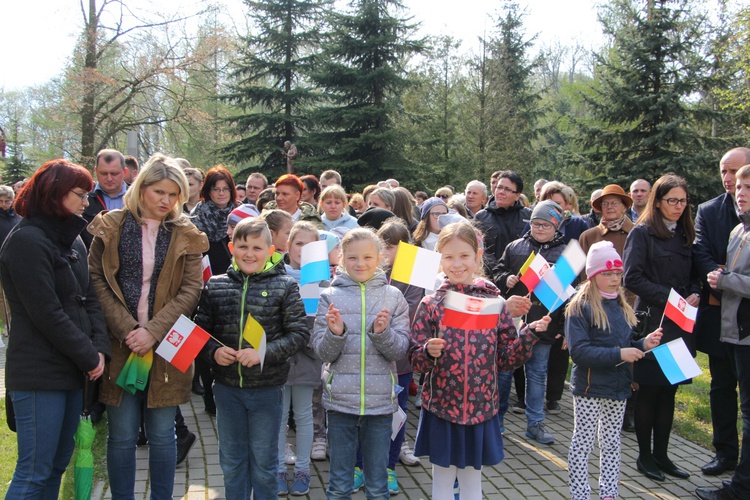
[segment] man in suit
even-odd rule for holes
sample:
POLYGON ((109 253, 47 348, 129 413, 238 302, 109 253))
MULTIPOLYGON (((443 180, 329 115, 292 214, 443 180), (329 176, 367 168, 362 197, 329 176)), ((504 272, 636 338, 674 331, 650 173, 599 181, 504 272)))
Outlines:
POLYGON ((716 451, 715 457, 701 469, 705 475, 718 475, 736 468, 739 452, 739 440, 737 430, 738 396, 737 391, 737 378, 730 364, 725 346, 720 342, 721 322, 721 291, 709 287, 706 278, 708 273, 726 265, 727 246, 731 230, 739 223, 735 194, 735 174, 740 167, 750 163, 750 148, 739 147, 729 151, 720 159, 719 167, 725 193, 700 205, 697 212, 695 227, 696 237, 693 249, 693 262, 703 282, 700 305, 695 329, 696 333, 697 349, 708 354, 711 377, 710 402, 713 431, 713 444, 716 451))

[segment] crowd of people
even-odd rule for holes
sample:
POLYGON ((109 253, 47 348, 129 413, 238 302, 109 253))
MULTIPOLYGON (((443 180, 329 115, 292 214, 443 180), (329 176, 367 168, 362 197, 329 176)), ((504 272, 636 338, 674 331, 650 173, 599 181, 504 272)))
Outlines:
POLYGON ((305 495, 309 492, 311 460, 330 460, 327 498, 344 500, 363 487, 368 499, 385 499, 399 492, 397 465, 413 466, 426 456, 432 465, 432 499, 453 499, 455 483, 462 499, 482 499, 482 467, 502 462, 506 412, 526 414, 526 438, 544 446, 556 442, 544 419, 560 412, 570 360, 574 420, 569 455, 570 498, 590 499, 589 460, 597 436, 601 452, 597 495, 605 500, 618 498, 621 431, 635 431, 639 453, 633 467, 654 481, 690 476, 668 452, 677 392, 649 351, 671 340, 682 339, 694 356, 697 349, 709 355, 714 458, 701 469, 708 476, 735 471, 720 487, 695 490, 699 499, 750 499, 750 452, 741 455, 737 430, 738 392, 743 421, 742 450, 750 449, 750 267, 745 243, 750 226, 750 148, 728 150, 718 165, 725 193, 698 206, 693 219, 689 185, 678 175, 633 180, 628 191, 613 183, 590 193, 590 213, 580 214, 577 192, 562 182, 539 179, 533 183, 533 205, 524 194, 524 180, 516 171, 494 171, 489 184, 473 179, 461 193, 452 186, 412 193, 392 178, 365 187, 361 193, 347 193, 337 171, 299 177, 289 172, 272 183, 258 171, 238 185, 228 169, 218 164, 204 172, 183 159, 156 154, 143 164, 110 148, 97 154, 94 179, 87 169, 62 159, 45 163, 27 181, 0 188, 0 276, 3 294, 2 316, 8 335, 6 374, 10 420, 18 435, 18 462, 6 498, 55 498, 74 447, 73 436, 83 407, 97 420, 107 412, 107 470, 113 499, 132 498, 136 485, 135 448, 148 444, 151 499, 172 499, 175 471, 196 441, 179 411, 192 392, 202 396, 206 413, 215 416, 226 498, 240 500, 305 495), (550 313, 521 275, 531 255, 542 255, 551 266, 577 241, 586 255, 585 268, 575 280, 576 293, 550 313), (185 373, 154 352, 183 314, 212 336, 185 373), (402 242, 440 253, 440 269, 433 291, 390 279, 393 265, 402 242), (328 253, 328 277, 311 283, 318 308, 309 307, 310 284, 302 280, 303 247, 320 241, 328 253), (699 311, 693 335, 663 315, 672 288, 699 311), (449 319, 463 300, 498 310, 497 322, 468 325, 449 319), (402 425, 411 393, 422 409, 414 449, 407 443, 402 425))

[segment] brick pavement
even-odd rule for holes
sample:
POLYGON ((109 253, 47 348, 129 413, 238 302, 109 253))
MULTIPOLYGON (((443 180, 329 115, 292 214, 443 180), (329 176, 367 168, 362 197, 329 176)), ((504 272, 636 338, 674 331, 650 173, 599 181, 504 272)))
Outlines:
MULTIPOLYGON (((540 445, 524 436, 526 415, 510 413, 506 415, 504 441, 506 457, 500 465, 483 468, 483 492, 486 499, 562 500, 568 497, 567 480, 567 454, 572 428, 572 399, 567 392, 561 404, 563 410, 561 414, 547 417, 547 426, 557 440, 553 445, 540 445)), ((671 457, 678 465, 692 474, 688 480, 669 479, 659 484, 642 476, 635 468, 637 449, 634 434, 624 432, 620 484, 620 498, 674 500, 695 498, 692 492, 697 487, 720 484, 721 479, 730 479, 729 474, 713 478, 702 476, 699 468, 713 456, 710 451, 677 436, 672 436, 670 447, 671 457)), ((199 436, 184 465, 178 467, 175 482, 175 499, 192 500, 223 499, 223 483, 218 457, 218 442, 215 420, 204 412, 201 398, 193 395, 190 403, 181 407, 189 428, 199 436)), ((421 466, 412 467, 396 466, 402 492, 394 499, 415 500, 429 498, 431 485, 430 465, 423 458, 421 466)), ((325 486, 328 475, 328 461, 312 462, 310 494, 301 498, 320 500, 325 498, 325 486)), ((148 500, 148 460, 147 447, 137 450, 137 500, 148 500)), ((407 427, 407 438, 413 447, 418 415, 411 399, 407 427)), ((95 484, 92 499, 111 498, 105 483, 95 484)), ((4 395, 4 372, 5 348, 0 348, 0 393, 4 395)), ((592 474, 598 472, 598 456, 596 448, 589 467, 592 474)), ((366 495, 361 491, 352 496, 356 500, 363 500, 366 495)), ((596 497, 597 486, 592 478, 593 493, 596 497)))

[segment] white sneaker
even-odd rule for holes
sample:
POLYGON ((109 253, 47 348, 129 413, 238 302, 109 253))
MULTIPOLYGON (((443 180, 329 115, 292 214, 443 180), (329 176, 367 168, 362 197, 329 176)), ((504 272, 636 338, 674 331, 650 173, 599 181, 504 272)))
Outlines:
POLYGON ((291 443, 286 443, 285 450, 285 463, 288 465, 294 465, 296 462, 296 456, 292 447, 291 443))
POLYGON ((405 440, 401 448, 399 455, 399 459, 401 463, 407 466, 417 466, 421 463, 419 458, 415 456, 413 452, 408 445, 408 442, 405 440))
POLYGON ((322 461, 326 460, 327 456, 327 447, 326 440, 318 438, 313 441, 311 452, 311 459, 317 461, 322 461))

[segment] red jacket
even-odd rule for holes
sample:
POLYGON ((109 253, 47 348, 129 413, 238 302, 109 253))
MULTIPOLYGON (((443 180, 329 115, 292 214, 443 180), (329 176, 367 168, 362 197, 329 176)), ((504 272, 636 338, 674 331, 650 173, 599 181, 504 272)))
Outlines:
POLYGON ((434 295, 426 296, 420 303, 412 325, 412 343, 409 355, 415 372, 425 373, 426 377, 422 390, 422 404, 424 409, 445 420, 462 425, 474 425, 489 420, 497 414, 499 402, 497 379, 497 371, 512 371, 526 362, 532 354, 532 346, 538 339, 525 327, 519 335, 507 310, 501 313, 497 328, 478 330, 465 330, 447 327, 441 324, 444 311, 443 301, 448 290, 478 297, 498 297, 499 291, 493 284, 483 279, 475 279, 473 285, 453 285, 447 279, 434 295), (430 357, 424 347, 429 338, 438 337, 438 332, 446 342, 446 348, 438 359, 430 357))

